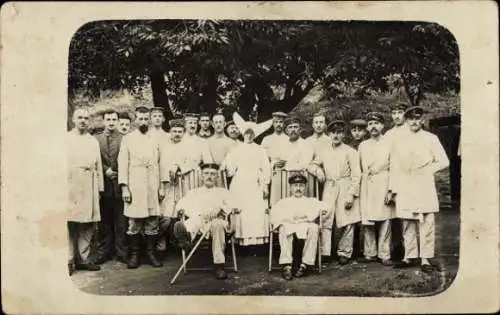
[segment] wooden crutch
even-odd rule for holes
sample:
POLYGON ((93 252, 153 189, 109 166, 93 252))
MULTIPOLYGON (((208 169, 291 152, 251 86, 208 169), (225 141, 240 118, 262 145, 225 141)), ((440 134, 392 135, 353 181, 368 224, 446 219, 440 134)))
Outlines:
MULTIPOLYGON (((323 211, 321 208, 319 215, 319 225, 318 234, 319 232, 318 239, 318 249, 317 247, 318 255, 318 272, 320 273, 322 272, 321 245, 322 244, 321 239, 321 234, 322 236, 321 230, 323 223, 322 224, 323 216, 323 211)), ((314 183, 314 187, 316 196, 319 201, 319 184, 317 179, 315 179, 314 183)))
POLYGON ((180 275, 181 271, 185 270, 187 264, 194 254, 194 253, 201 243, 205 238, 209 232, 209 229, 206 229, 195 245, 191 250, 187 257, 183 262, 180 268, 179 268, 174 276, 171 281, 170 284, 174 284, 178 276, 180 275))

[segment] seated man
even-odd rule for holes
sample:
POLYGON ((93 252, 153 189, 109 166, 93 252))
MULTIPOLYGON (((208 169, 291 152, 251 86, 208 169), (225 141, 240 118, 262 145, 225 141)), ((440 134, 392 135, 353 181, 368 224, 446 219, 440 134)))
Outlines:
POLYGON ((212 163, 202 165, 203 186, 190 190, 178 203, 176 209, 181 220, 175 223, 174 228, 174 234, 181 248, 188 249, 197 233, 208 231, 212 238, 212 252, 215 271, 215 278, 224 280, 227 276, 224 270, 225 258, 225 235, 231 231, 228 220, 228 216, 231 212, 236 211, 235 204, 231 195, 227 189, 216 187, 218 172, 218 165, 212 163))
POLYGON ((290 177, 289 181, 292 196, 280 200, 271 208, 271 223, 274 228, 278 228, 279 234, 280 251, 279 264, 282 265, 282 277, 287 280, 292 280, 292 258, 293 238, 294 234, 300 239, 305 239, 301 265, 295 275, 295 277, 301 277, 305 275, 309 266, 314 266, 316 257, 319 233, 318 219, 320 214, 326 214, 329 205, 314 198, 304 196, 307 180, 305 176, 298 174, 290 177))

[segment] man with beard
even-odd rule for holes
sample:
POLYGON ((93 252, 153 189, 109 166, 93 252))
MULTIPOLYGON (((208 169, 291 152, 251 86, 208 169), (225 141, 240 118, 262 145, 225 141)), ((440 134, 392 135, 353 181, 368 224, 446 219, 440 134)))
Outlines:
POLYGON ((345 123, 340 120, 335 120, 328 125, 327 132, 331 139, 331 144, 316 152, 310 171, 315 174, 320 182, 325 182, 323 194, 323 201, 327 203, 331 208, 331 212, 325 217, 324 224, 321 230, 322 235, 321 254, 327 257, 331 255, 332 236, 333 222, 336 221, 337 228, 341 229, 341 237, 338 244, 337 253, 339 257, 339 264, 343 265, 348 263, 352 256, 353 252, 354 228, 355 224, 361 221, 358 198, 361 174, 358 152, 351 147, 343 143, 343 139, 345 134, 345 123))
POLYGON ((104 132, 96 136, 100 146, 104 177, 104 192, 100 202, 101 216, 101 221, 99 225, 97 256, 97 263, 103 263, 109 259, 116 255, 117 261, 126 262, 125 236, 127 223, 123 213, 123 202, 118 183, 118 155, 123 135, 117 131, 118 115, 115 110, 110 109, 103 112, 103 119, 105 127, 104 132))
POLYGON ((391 196, 388 192, 389 182, 389 156, 390 150, 382 135, 384 120, 383 115, 377 112, 368 113, 366 118, 367 124, 367 129, 371 137, 363 142, 359 145, 359 151, 362 173, 360 204, 364 239, 363 262, 373 262, 378 257, 383 265, 388 266, 392 264, 391 259, 391 220, 395 215, 393 206, 389 203, 391 196))
MULTIPOLYGON (((297 173, 306 174, 309 166, 313 159, 313 145, 308 141, 304 140, 301 136, 301 131, 300 120, 294 117, 289 119, 285 122, 286 128, 286 133, 288 136, 288 140, 282 154, 282 158, 284 162, 282 170, 286 171, 286 176, 282 178, 281 185, 281 198, 287 196, 288 192, 286 186, 286 182, 288 181, 289 177, 297 173)), ((307 189, 307 196, 312 197, 314 193, 314 187, 311 179, 309 187, 307 189)))
POLYGON ((205 231, 209 231, 211 237, 212 247, 212 253, 215 275, 216 279, 224 279, 228 277, 224 270, 225 260, 225 245, 226 233, 231 231, 228 220, 228 216, 231 212, 235 212, 237 207, 234 199, 231 193, 227 189, 215 187, 216 185, 219 167, 215 164, 202 164, 203 186, 194 189, 188 192, 186 196, 179 201, 176 207, 178 216, 182 219, 174 224, 174 234, 181 248, 189 250, 192 241, 198 232, 204 233, 205 231))
MULTIPOLYGON (((401 102, 391 104, 391 116, 393 124, 393 127, 384 134, 384 138, 391 150, 393 149, 394 144, 398 139, 407 137, 408 131, 408 127, 405 123, 405 112, 408 107, 407 103, 401 102)), ((393 218, 391 226, 392 236, 393 258, 400 259, 404 257, 403 248, 402 223, 399 218, 393 218)), ((392 186, 392 182, 396 180, 396 176, 392 175, 391 174, 389 184, 389 191, 393 191, 392 186)), ((389 161, 389 171, 391 172, 396 169, 393 159, 389 161)), ((390 196, 390 203, 394 203, 395 196, 390 196)))
POLYGON ((284 167, 285 161, 282 157, 285 147, 287 146, 288 138, 284 131, 284 120, 288 115, 282 112, 275 112, 272 114, 273 120, 273 127, 274 131, 273 134, 266 136, 263 140, 261 145, 266 151, 271 163, 272 175, 270 193, 270 205, 272 205, 281 198, 281 175, 278 171, 284 167))
POLYGON ((242 136, 238 128, 235 124, 234 121, 230 120, 232 121, 227 122, 225 127, 224 130, 226 135, 232 140, 236 142, 237 145, 240 142, 242 142, 242 136))
POLYGON ((419 256, 421 260, 421 268, 423 272, 431 272, 433 268, 428 260, 434 257, 435 247, 435 213, 439 212, 439 202, 435 182, 435 173, 449 167, 449 161, 445 151, 437 136, 429 132, 422 130, 424 109, 416 106, 408 109, 405 113, 406 122, 408 126, 408 135, 398 138, 394 143, 390 154, 391 164, 395 168, 391 170, 391 175, 396 176, 395 181, 391 178, 391 192, 396 202, 396 216, 402 220, 404 247, 405 254, 403 260, 395 265, 396 268, 404 268, 415 265, 419 256))
POLYGON ((200 113, 199 124, 200 128, 198 132, 198 136, 204 139, 208 139, 212 136, 212 132, 210 129, 211 125, 210 120, 210 114, 206 113, 202 113, 201 115, 200 113))
POLYGON ((131 119, 128 113, 126 112, 121 112, 123 113, 119 113, 118 118, 119 116, 118 131, 123 135, 125 135, 129 133, 130 132, 131 124, 131 119))
POLYGON ((151 120, 151 128, 150 132, 152 136, 156 137, 157 141, 160 143, 167 141, 168 141, 169 137, 168 133, 162 128, 162 126, 165 121, 164 113, 164 109, 161 107, 153 107, 150 112, 151 120))
POLYGON ((68 266, 70 275, 77 269, 82 270, 89 270, 93 271, 100 270, 100 267, 89 260, 90 246, 94 231, 96 222, 100 222, 100 217, 99 194, 103 192, 104 187, 101 158, 98 141, 88 133, 90 114, 88 108, 81 107, 75 110, 72 117, 75 128, 68 133, 68 183, 69 189, 68 193, 69 209, 68 220, 69 256, 68 266))
POLYGON ((350 130, 351 140, 350 144, 353 148, 357 150, 360 143, 366 139, 366 135, 367 131, 366 130, 367 124, 365 120, 361 119, 355 119, 350 121, 350 130))
POLYGON ((125 205, 124 213, 129 220, 127 235, 129 236, 130 254, 127 268, 137 268, 139 264, 140 234, 144 232, 147 248, 147 256, 153 268, 162 266, 155 255, 156 239, 158 232, 160 209, 159 203, 164 200, 166 187, 165 176, 161 176, 159 167, 160 159, 159 147, 155 137, 149 132, 150 112, 148 108, 140 106, 136 110, 136 123, 137 129, 123 137, 118 159, 118 182, 122 190, 122 195, 125 205))

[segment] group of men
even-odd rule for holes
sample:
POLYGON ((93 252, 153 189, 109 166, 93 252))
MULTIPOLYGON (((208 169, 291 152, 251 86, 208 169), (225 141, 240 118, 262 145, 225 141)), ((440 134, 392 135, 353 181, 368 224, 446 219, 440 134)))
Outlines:
POLYGON ((301 137, 301 120, 276 111, 270 120, 259 124, 244 121, 236 112, 229 123, 223 114, 189 114, 170 120, 168 133, 161 128, 165 120, 162 108, 137 107, 135 115, 135 130, 125 135, 116 129, 120 115, 111 109, 103 113, 105 130, 93 138, 88 132, 90 113, 85 107, 76 109, 73 115, 74 129, 70 131, 69 161, 70 211, 68 226, 70 241, 70 274, 76 269, 99 270, 99 265, 114 256, 131 268, 138 268, 140 251, 144 246, 149 263, 156 268, 163 265, 157 251, 164 252, 167 247, 166 236, 174 237, 181 248, 189 248, 196 235, 206 233, 211 236, 213 261, 217 278, 224 279, 225 241, 227 234, 231 234, 240 246, 260 245, 269 242, 269 233, 279 233, 280 253, 279 261, 284 279, 304 276, 316 262, 317 251, 326 258, 332 255, 332 231, 340 230, 336 253, 340 264, 347 264, 353 257, 356 226, 361 225, 363 240, 361 261, 366 263, 378 261, 384 265, 404 268, 420 264, 423 271, 431 272, 433 268, 429 259, 434 257, 435 214, 440 209, 433 175, 448 166, 448 159, 437 137, 422 129, 425 110, 420 107, 410 107, 404 103, 396 103, 390 108, 394 127, 384 132, 387 124, 382 113, 374 112, 349 122, 334 120, 328 123, 325 114, 315 113, 312 123, 314 134, 305 139, 301 137), (402 220, 403 259, 394 264, 391 259, 391 222, 396 218, 402 220), (300 267, 292 273, 293 238, 305 239, 300 267), (264 138, 260 146, 253 140, 272 126, 274 132, 264 138), (91 254, 91 243, 98 222, 97 249, 91 254), (346 144, 346 136, 353 138, 346 144))

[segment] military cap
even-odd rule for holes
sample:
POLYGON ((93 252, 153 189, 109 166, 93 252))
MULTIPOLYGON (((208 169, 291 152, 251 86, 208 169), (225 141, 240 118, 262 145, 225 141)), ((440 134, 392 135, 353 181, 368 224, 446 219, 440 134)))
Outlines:
POLYGON ((199 114, 195 113, 187 112, 189 113, 185 113, 184 116, 184 118, 194 118, 198 119, 199 118, 199 114))
POLYGON ((184 119, 182 118, 177 118, 169 120, 169 124, 170 128, 179 127, 185 128, 183 127, 185 127, 184 123, 184 119))
POLYGON ((407 110, 409 106, 408 105, 407 103, 403 102, 398 102, 390 105, 391 110, 407 110))
POLYGON ((277 111, 278 112, 273 112, 272 115, 273 118, 284 118, 288 117, 288 113, 287 115, 286 113, 277 111))
POLYGON ((286 126, 288 126, 292 124, 298 124, 300 127, 300 124, 301 122, 299 118, 295 117, 291 117, 287 119, 286 118, 285 125, 286 126))
POLYGON ((327 128, 327 132, 339 131, 340 130, 344 131, 345 125, 346 125, 344 121, 342 120, 334 120, 329 124, 328 124, 327 128))
POLYGON ((354 127, 356 126, 359 127, 365 127, 367 126, 367 122, 365 120, 361 119, 354 119, 350 121, 350 125, 354 127))
POLYGON ((404 116, 406 117, 404 118, 421 118, 422 116, 425 112, 424 108, 419 106, 415 106, 408 108, 405 112, 404 116))
POLYGON ((307 183, 307 179, 304 175, 300 174, 295 174, 290 177, 288 181, 289 184, 295 184, 299 183, 303 184, 307 183))
POLYGON ((162 107, 154 107, 149 111, 154 112, 159 112, 164 113, 164 108, 162 107))
POLYGON ((202 117, 206 117, 210 118, 211 116, 209 113, 205 112, 204 112, 199 115, 200 119, 202 117))
POLYGON ((384 117, 381 113, 377 112, 371 112, 366 115, 366 121, 373 121, 371 120, 377 121, 381 123, 384 123, 384 117))
POLYGON ((118 113, 118 118, 121 119, 126 119, 131 120, 131 118, 128 112, 122 112, 118 113))
POLYGON ((144 106, 139 106, 135 108, 135 111, 141 113, 149 113, 150 111, 150 109, 148 107, 144 106))
POLYGON ((201 167, 202 170, 209 168, 212 169, 219 170, 219 166, 217 164, 213 163, 204 163, 206 164, 202 164, 201 167))

